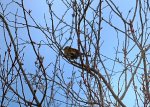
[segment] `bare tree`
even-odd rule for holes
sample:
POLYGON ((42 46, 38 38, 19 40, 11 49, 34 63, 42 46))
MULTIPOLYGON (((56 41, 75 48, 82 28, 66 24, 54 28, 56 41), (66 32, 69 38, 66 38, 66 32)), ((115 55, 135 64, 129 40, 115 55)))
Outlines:
MULTIPOLYGON (((0 6, 0 34, 1 38, 0 49, 0 103, 2 107, 14 105, 19 106, 35 106, 39 107, 62 106, 70 106, 111 107, 125 107, 131 103, 130 100, 134 101, 133 105, 139 107, 143 106, 146 107, 150 106, 150 35, 149 22, 150 11, 149 0, 137 0, 133 1, 132 5, 124 10, 119 3, 111 0, 49 0, 43 1, 48 11, 47 13, 43 14, 43 20, 40 24, 33 14, 35 11, 26 7, 29 1, 21 0, 9 0, 7 1, 1 1, 0 6), (70 49, 66 55, 63 50, 67 46, 77 51, 73 53, 70 49), (60 13, 54 8, 58 8, 62 11, 60 13), (75 55, 79 54, 73 58, 67 55, 75 55)), ((40 9, 44 7, 38 7, 40 8, 36 11, 40 13, 40 9)))

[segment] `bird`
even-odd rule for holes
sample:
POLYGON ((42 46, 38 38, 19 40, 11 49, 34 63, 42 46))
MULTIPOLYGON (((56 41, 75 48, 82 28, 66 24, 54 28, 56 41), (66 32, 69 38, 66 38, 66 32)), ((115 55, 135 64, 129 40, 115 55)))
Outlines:
POLYGON ((64 53, 65 57, 69 58, 70 59, 76 59, 81 55, 83 55, 83 53, 82 53, 77 49, 73 48, 69 46, 66 46, 64 49, 64 53))

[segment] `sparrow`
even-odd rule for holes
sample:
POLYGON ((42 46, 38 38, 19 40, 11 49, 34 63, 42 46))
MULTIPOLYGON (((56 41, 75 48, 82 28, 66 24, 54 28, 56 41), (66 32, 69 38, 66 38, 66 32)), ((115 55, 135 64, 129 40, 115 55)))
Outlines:
POLYGON ((67 46, 64 48, 64 54, 67 58, 72 59, 76 59, 81 55, 83 55, 83 53, 82 53, 78 50, 74 48, 67 46))

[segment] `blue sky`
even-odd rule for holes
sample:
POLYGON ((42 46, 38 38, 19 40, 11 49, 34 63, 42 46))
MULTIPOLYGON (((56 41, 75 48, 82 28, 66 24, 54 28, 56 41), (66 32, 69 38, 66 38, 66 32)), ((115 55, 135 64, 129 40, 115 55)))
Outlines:
MULTIPOLYGON (((118 44, 117 39, 117 34, 115 30, 110 28, 110 26, 105 23, 102 23, 102 28, 103 26, 102 33, 101 42, 105 41, 104 42, 101 49, 101 53, 106 56, 109 57, 115 56, 115 53, 114 48, 116 48, 116 44, 118 44)), ((42 26, 45 26, 44 16, 45 14, 48 23, 51 24, 49 15, 49 11, 44 0, 32 0, 29 2, 30 1, 25 1, 25 6, 27 10, 32 10, 31 13, 36 22, 42 26)), ((35 68, 33 68, 34 64, 34 62, 36 59, 34 54, 33 53, 32 47, 31 47, 27 45, 24 51, 25 51, 25 56, 24 61, 26 70, 29 72, 35 72, 35 68)), ((121 10, 124 17, 127 17, 128 10, 135 7, 135 1, 127 0, 113 0, 113 2, 117 4, 117 5, 120 11, 121 10)), ((55 62, 56 60, 56 53, 51 49, 47 46, 43 46, 40 50, 41 55, 44 56, 44 65, 46 66, 51 62, 55 62)), ((122 26, 123 22, 122 24, 121 20, 113 14, 115 13, 109 14, 110 10, 111 12, 110 8, 105 8, 107 9, 104 9, 103 17, 107 18, 106 19, 110 17, 111 14, 113 24, 120 28, 120 29, 124 30, 124 26, 122 26)), ((132 84, 126 96, 123 101, 126 106, 129 107, 133 107, 135 103, 135 99, 131 96, 135 96, 133 92, 133 87, 132 84)), ((55 12, 58 17, 62 16, 66 9, 60 0, 54 0, 52 9, 53 8, 55 12)), ((68 72, 73 70, 78 71, 78 69, 69 64, 61 58, 61 64, 65 66, 65 70, 64 75, 68 75, 66 77, 66 82, 70 80, 68 79, 71 75, 72 74, 68 72)), ((45 37, 43 37, 43 34, 39 31, 35 29, 31 29, 31 33, 32 37, 36 42, 40 42, 41 40, 46 41, 45 37)), ((119 43, 120 45, 119 50, 121 50, 123 44, 124 36, 122 33, 118 33, 119 43)), ((21 34, 19 36, 25 40, 29 40, 27 33, 23 30, 21 30, 17 33, 21 34)), ((71 24, 71 16, 72 12, 70 9, 68 13, 64 19, 65 20, 70 24, 71 24)), ((109 61, 107 61, 103 63, 105 63, 107 67, 108 67, 111 71, 113 62, 109 61)), ((113 83, 112 87, 113 85, 116 93, 117 89, 115 85, 118 83, 118 78, 113 78, 113 83)), ((114 67, 114 71, 118 71, 122 70, 123 66, 119 65, 114 67)), ((8 11, 16 12, 17 8, 16 7, 12 5, 9 9, 8 11)), ((4 56, 4 51, 6 47, 1 46, 0 44, 0 51, 4 56)), ((134 56, 138 51, 136 48, 129 57, 130 57, 132 61, 132 56, 134 56)), ((89 11, 88 15, 89 19, 91 18, 92 14, 92 12, 90 13, 89 11)), ((0 39, 1 44, 5 44, 3 40, 5 39, 0 39)), ((67 38, 69 34, 69 32, 65 34, 66 39, 67 38)), ((33 22, 29 19, 29 23, 33 24, 33 22)), ((76 43, 74 43, 73 46, 76 47, 76 43)), ((10 14, 9 18, 12 18, 12 21, 13 19, 10 14)), ((93 6, 97 4, 95 3, 97 2, 93 3, 93 6)), ((59 20, 55 20, 56 24, 59 20)), ((120 56, 118 57, 122 58, 121 54, 119 54, 120 56)), ((53 70, 53 68, 49 68, 49 70, 53 70)), ((75 73, 80 75, 80 72, 75 73)), ((1 2, 5 3, 7 2, 3 1, 1 2)), ((18 11, 18 14, 20 14, 20 11, 18 11)), ((59 35, 60 33, 61 32, 56 33, 59 35)), ((59 94, 56 98, 58 97, 59 100, 59 94)), ((1 31, 3 29, 0 29, 0 33, 1 31)), ((62 45, 64 42, 63 40, 62 45)), ((21 21, 21 20, 22 19, 18 20, 21 21)), ((114 76, 117 77, 117 76, 118 75, 114 76)))

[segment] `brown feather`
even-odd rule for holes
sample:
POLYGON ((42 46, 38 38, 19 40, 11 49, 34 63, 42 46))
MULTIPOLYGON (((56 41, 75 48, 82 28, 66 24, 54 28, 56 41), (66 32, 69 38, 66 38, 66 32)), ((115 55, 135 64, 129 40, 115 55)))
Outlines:
POLYGON ((74 48, 72 48, 68 46, 67 45, 64 49, 64 53, 67 58, 73 59, 77 59, 81 54, 82 53, 78 50, 74 48))

